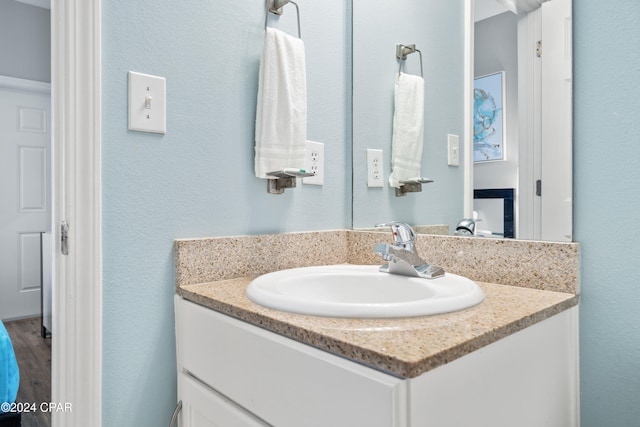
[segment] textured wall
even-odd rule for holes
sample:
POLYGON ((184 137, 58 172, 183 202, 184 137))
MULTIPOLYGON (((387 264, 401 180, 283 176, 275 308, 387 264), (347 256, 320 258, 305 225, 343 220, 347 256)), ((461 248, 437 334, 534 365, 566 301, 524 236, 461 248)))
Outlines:
MULTIPOLYGON (((104 425, 165 426, 175 399, 175 358, 172 299, 174 282, 172 242, 173 238, 337 228, 343 227, 350 216, 350 155, 344 144, 348 131, 349 26, 343 13, 346 1, 305 2, 301 7, 310 86, 308 138, 327 142, 327 186, 298 188, 281 196, 269 196, 252 174, 253 125, 258 62, 264 18, 261 1, 237 2, 235 9, 204 2, 128 2, 120 0, 103 3, 104 318, 104 425), (126 132, 126 73, 129 69, 168 77, 168 135, 162 136, 126 132)), ((632 223, 640 209, 638 190, 640 146, 636 131, 640 104, 639 63, 640 29, 640 4, 635 0, 621 0, 612 5, 586 0, 574 3, 575 155, 575 235, 582 251, 581 348, 582 425, 586 427, 607 425, 635 426, 640 415, 636 397, 640 386, 640 318, 637 314, 640 298, 636 267, 639 249, 640 231, 632 223)))
POLYGON ((640 229, 632 225, 640 210, 640 166, 640 139, 638 135, 638 120, 640 108, 640 3, 636 0, 620 0, 608 5, 595 0, 574 1, 574 150, 575 238, 581 244, 582 260, 582 293, 580 310, 581 356, 582 427, 617 426, 637 426, 640 419, 638 396, 640 392, 640 284, 637 265, 640 258, 640 229))
MULTIPOLYGON (((265 182, 253 176, 254 127, 259 59, 262 49, 265 13, 263 0, 223 3, 216 1, 134 1, 115 0, 102 2, 103 58, 103 153, 104 321, 103 413, 105 426, 167 426, 176 398, 176 379, 173 306, 174 282, 173 239, 180 238, 345 228, 350 222, 350 168, 348 80, 351 72, 348 63, 349 29, 346 1, 302 2, 301 7, 302 33, 306 46, 308 86, 308 139, 325 143, 326 173, 324 187, 300 186, 281 195, 267 195, 265 182), (130 70, 167 77, 167 132, 165 136, 127 131, 127 74, 130 70)), ((295 33, 295 7, 287 6, 285 14, 269 23, 295 33)))
POLYGON ((50 56, 50 10, 25 4, 10 0, 1 0, 0 5, 0 75, 45 82, 50 82, 51 67, 50 56))

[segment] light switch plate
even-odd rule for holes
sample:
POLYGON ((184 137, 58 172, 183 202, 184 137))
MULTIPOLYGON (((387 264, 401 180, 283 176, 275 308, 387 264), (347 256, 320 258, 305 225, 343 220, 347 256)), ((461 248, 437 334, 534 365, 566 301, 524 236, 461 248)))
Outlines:
POLYGON ((166 134, 166 78, 130 71, 128 74, 129 97, 128 102, 128 130, 147 132, 166 134))
POLYGON ((459 166, 459 135, 449 134, 447 135, 448 147, 448 166, 459 166))

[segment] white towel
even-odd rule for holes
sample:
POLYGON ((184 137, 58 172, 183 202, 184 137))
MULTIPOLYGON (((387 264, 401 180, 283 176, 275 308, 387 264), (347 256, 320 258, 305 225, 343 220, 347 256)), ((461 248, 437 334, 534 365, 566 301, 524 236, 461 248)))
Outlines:
POLYGON ((392 158, 392 172, 389 177, 389 184, 393 187, 400 188, 400 182, 420 176, 421 168, 423 145, 424 101, 424 82, 423 77, 401 73, 396 77, 395 92, 395 108, 393 120, 392 158))
POLYGON ((260 67, 256 117, 255 148, 255 173, 257 178, 268 178, 265 173, 286 168, 304 168, 305 147, 307 120, 307 101, 305 59, 305 50, 303 41, 273 28, 267 28, 260 67))

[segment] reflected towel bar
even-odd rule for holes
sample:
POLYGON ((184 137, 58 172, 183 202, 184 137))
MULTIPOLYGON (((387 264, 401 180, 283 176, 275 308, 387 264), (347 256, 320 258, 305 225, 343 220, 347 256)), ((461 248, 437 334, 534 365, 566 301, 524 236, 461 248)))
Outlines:
POLYGON ((424 77, 423 70, 423 62, 422 55, 420 50, 416 49, 415 44, 408 45, 396 44, 396 58, 400 60, 399 65, 399 69, 398 74, 400 74, 403 61, 406 60, 407 56, 412 53, 418 52, 420 57, 420 63, 421 77, 425 78, 424 77))
POLYGON ((283 15, 283 8, 286 4, 291 3, 296 7, 297 18, 298 38, 301 38, 301 33, 300 16, 298 4, 293 1, 289 0, 266 0, 266 6, 267 12, 265 16, 265 32, 267 27, 268 14, 271 13, 278 15, 283 15))

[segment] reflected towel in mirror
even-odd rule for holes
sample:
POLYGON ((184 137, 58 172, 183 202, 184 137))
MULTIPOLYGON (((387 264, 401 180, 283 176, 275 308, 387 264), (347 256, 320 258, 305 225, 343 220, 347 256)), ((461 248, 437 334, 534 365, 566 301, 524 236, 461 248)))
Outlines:
POLYGON ((265 41, 260 67, 256 115, 255 150, 255 173, 257 178, 267 178, 266 173, 287 168, 303 168, 304 164, 307 118, 307 99, 305 57, 305 49, 303 41, 274 28, 266 28, 265 41))
POLYGON ((424 104, 424 79, 419 76, 401 73, 396 77, 395 92, 395 107, 393 121, 392 153, 391 157, 392 171, 389 178, 389 184, 393 187, 399 188, 401 182, 421 175, 421 168, 423 144, 424 104))

